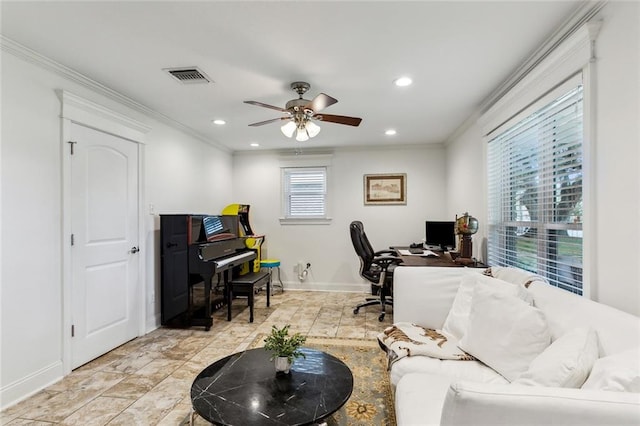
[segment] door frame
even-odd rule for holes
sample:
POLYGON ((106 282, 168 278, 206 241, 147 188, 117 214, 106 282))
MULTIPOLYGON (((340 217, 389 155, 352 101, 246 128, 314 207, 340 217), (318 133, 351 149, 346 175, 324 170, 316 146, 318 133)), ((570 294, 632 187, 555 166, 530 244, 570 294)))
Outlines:
POLYGON ((146 224, 144 218, 145 193, 144 176, 144 153, 145 135, 151 130, 149 126, 88 100, 64 90, 55 91, 61 101, 61 158, 62 168, 61 172, 62 218, 62 257, 61 261, 62 269, 62 355, 63 376, 71 372, 72 339, 71 335, 72 319, 72 304, 71 233, 71 171, 70 144, 71 126, 75 123, 125 139, 137 144, 138 154, 138 241, 142 256, 139 260, 136 287, 138 319, 138 336, 144 335, 146 328, 146 261, 146 224))

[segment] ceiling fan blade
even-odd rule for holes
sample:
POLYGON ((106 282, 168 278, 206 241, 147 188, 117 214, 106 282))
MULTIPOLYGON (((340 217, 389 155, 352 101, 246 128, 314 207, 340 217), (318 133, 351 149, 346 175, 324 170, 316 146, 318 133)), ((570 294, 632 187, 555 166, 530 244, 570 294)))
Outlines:
POLYGON ((362 120, 361 118, 344 116, 336 115, 322 114, 313 117, 319 120, 325 122, 330 122, 347 125, 354 126, 359 126, 362 120))
POLYGON ((283 112, 287 112, 287 110, 283 109, 283 108, 267 104, 255 101, 244 101, 244 103, 263 107, 272 109, 283 112))
POLYGON ((289 119, 292 118, 289 116, 285 116, 283 117, 277 118, 259 122, 253 123, 248 125, 254 127, 263 125, 278 121, 289 119))
POLYGON ((316 113, 321 110, 338 102, 338 100, 334 98, 323 93, 320 93, 311 101, 304 108, 310 108, 316 113))

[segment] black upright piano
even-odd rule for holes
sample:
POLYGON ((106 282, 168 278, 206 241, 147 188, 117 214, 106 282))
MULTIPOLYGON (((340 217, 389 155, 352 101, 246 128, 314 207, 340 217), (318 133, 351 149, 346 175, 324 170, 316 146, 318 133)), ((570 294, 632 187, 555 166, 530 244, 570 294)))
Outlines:
POLYGON ((177 214, 173 215, 161 215, 161 325, 204 326, 208 331, 212 324, 211 294, 213 277, 223 273, 224 281, 228 280, 228 273, 235 267, 256 258, 256 251, 246 248, 245 237, 238 237, 237 233, 238 227, 237 216, 177 214), (204 291, 204 304, 199 306, 194 303, 193 287, 203 283, 204 291))

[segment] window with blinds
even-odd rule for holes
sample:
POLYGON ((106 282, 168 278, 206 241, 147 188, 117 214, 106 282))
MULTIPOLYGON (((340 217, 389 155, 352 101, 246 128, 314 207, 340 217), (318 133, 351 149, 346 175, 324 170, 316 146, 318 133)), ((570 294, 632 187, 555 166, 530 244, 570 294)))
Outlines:
POLYGON ((283 168, 283 208, 285 218, 326 218, 326 202, 327 174, 326 167, 302 167, 300 168, 283 168))
POLYGON ((583 85, 578 85, 505 130, 499 129, 496 137, 490 137, 487 148, 488 198, 488 260, 491 265, 519 267, 539 274, 547 278, 552 285, 582 295, 583 247, 582 223, 583 217, 583 85))

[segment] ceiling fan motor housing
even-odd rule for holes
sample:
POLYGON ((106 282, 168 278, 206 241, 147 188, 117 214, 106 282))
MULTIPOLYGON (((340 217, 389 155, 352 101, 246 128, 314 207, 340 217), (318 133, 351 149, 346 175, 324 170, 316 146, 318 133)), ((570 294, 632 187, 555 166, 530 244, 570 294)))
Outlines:
POLYGON ((312 109, 307 106, 312 102, 302 98, 303 94, 307 92, 310 88, 310 83, 298 81, 291 83, 290 87, 299 94, 299 98, 288 101, 285 107, 289 112, 295 116, 296 121, 310 118, 315 113, 312 109))
POLYGON ((313 111, 311 109, 307 108, 305 110, 305 106, 307 106, 310 102, 311 101, 304 99, 301 98, 297 99, 289 100, 284 108, 292 112, 296 112, 298 111, 307 113, 307 109, 312 115, 313 111))

